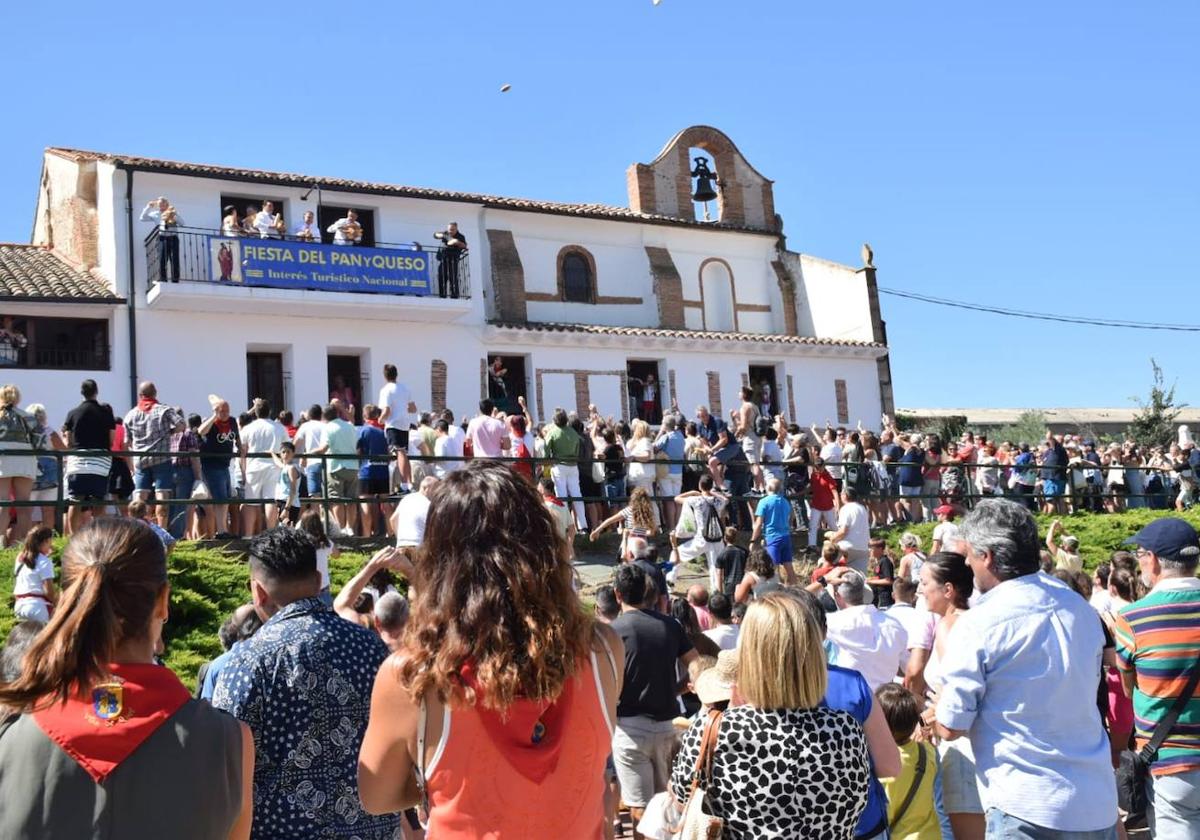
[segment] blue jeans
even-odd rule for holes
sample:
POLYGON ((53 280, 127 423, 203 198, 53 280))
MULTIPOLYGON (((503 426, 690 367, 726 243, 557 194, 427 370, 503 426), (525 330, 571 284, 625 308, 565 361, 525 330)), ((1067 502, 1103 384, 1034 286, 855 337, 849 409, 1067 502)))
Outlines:
POLYGON ((139 469, 134 472, 133 481, 135 490, 147 493, 152 490, 171 492, 174 488, 174 464, 168 460, 167 462, 155 465, 145 470, 139 469))
POLYGON ((232 495, 231 479, 228 465, 210 464, 206 462, 201 465, 203 479, 209 491, 210 498, 219 504, 227 504, 232 495))
POLYGON ((1150 829, 1156 840, 1181 840, 1200 837, 1200 769, 1163 776, 1153 777, 1148 781, 1147 790, 1152 807, 1148 812, 1150 829))
POLYGON ((323 462, 311 463, 305 467, 304 472, 308 497, 313 498, 320 497, 322 494, 323 462))
POLYGON ((1038 826, 1027 822, 994 808, 989 808, 986 813, 986 840, 1117 840, 1116 815, 1113 815, 1113 825, 1108 828, 1090 831, 1066 831, 1038 826))
POLYGON ((610 502, 615 503, 619 500, 623 500, 626 495, 626 487, 625 478, 621 477, 610 481, 607 481, 603 484, 605 496, 610 502))

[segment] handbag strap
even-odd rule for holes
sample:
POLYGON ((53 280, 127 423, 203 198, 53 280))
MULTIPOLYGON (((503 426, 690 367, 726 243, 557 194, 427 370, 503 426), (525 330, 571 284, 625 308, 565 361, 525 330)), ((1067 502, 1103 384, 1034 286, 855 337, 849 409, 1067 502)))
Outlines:
POLYGON ((918 791, 926 771, 927 761, 926 751, 923 745, 918 742, 917 747, 918 755, 913 779, 910 787, 890 823, 889 828, 894 831, 911 806, 918 791))
POLYGON ((694 795, 696 791, 700 786, 700 780, 702 776, 710 772, 713 755, 715 751, 718 732, 723 713, 718 710, 712 710, 709 715, 709 722, 702 739, 693 773, 690 795, 694 795))
POLYGON ((1193 696, 1200 680, 1200 657, 1191 668, 1186 688, 1175 700, 1167 714, 1158 722, 1150 739, 1138 754, 1150 766, 1157 758, 1157 753, 1174 727, 1184 707, 1193 696))

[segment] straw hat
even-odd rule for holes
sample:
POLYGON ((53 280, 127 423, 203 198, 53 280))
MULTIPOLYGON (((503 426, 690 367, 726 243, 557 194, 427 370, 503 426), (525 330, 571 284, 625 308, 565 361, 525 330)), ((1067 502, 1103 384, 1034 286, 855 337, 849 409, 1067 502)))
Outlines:
POLYGON ((739 657, 738 650, 722 650, 718 656, 716 665, 702 672, 697 678, 695 684, 695 691, 702 704, 710 706, 720 702, 727 702, 731 700, 733 686, 736 680, 739 657))

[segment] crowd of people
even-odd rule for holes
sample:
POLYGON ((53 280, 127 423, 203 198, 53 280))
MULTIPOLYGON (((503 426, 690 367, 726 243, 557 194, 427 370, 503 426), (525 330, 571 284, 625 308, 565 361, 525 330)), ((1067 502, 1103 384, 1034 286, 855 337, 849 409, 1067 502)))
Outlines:
MULTIPOLYGON (((770 476, 747 546, 710 472, 681 506, 720 528, 716 578, 677 593, 658 557, 651 511, 622 518, 622 561, 589 612, 579 597, 568 538, 578 515, 555 494, 555 477, 534 482, 508 462, 476 457, 438 478, 429 474, 400 504, 420 503, 419 527, 398 535, 332 597, 327 570, 331 542, 315 509, 294 528, 276 519, 249 541, 249 599, 221 627, 223 654, 204 667, 193 691, 159 663, 170 606, 167 548, 157 521, 102 516, 78 525, 56 563, 50 528, 32 529, 18 556, 17 602, 23 610, 0 658, 0 836, 345 837, 614 837, 619 803, 627 807, 635 837, 672 838, 717 821, 725 838, 1113 838, 1125 836, 1115 771, 1132 742, 1148 765, 1149 816, 1157 838, 1200 837, 1200 705, 1193 676, 1200 651, 1200 537, 1183 519, 1152 520, 1091 576, 1077 569, 1056 527, 1042 539, 1028 507, 1010 499, 982 499, 958 522, 945 513, 930 554, 907 532, 896 559, 881 538, 869 538, 866 557, 852 556, 837 529, 823 545, 820 566, 801 580, 771 543, 770 522, 792 509, 770 476)), ((472 434, 502 452, 513 446, 506 425, 484 413, 472 434)), ((843 505, 857 505, 853 487, 842 486, 843 505)))

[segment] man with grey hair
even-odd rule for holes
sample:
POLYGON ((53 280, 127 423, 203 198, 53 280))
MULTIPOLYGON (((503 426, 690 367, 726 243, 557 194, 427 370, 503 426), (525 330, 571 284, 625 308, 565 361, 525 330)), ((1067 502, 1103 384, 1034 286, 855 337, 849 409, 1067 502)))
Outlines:
POLYGON ((678 516, 678 508, 673 498, 682 492, 683 463, 685 452, 686 439, 683 432, 679 430, 675 417, 669 414, 664 416, 659 434, 653 444, 653 452, 662 454, 671 462, 668 466, 668 477, 658 480, 660 496, 672 497, 662 503, 665 516, 664 524, 669 532, 674 530, 678 516))
POLYGON ((871 591, 863 574, 853 569, 841 570, 835 585, 834 600, 839 610, 829 615, 827 623, 827 637, 837 648, 836 665, 860 672, 873 691, 903 674, 903 667, 907 660, 907 632, 903 624, 895 618, 880 611, 871 603, 871 591))
POLYGON ((781 576, 785 585, 793 585, 797 579, 793 564, 793 551, 790 528, 791 520, 791 506, 782 492, 782 482, 777 478, 770 478, 766 483, 767 495, 758 502, 754 515, 754 522, 750 545, 753 546, 762 539, 766 552, 775 566, 781 570, 781 576))
POLYGON ((374 605, 375 626, 380 637, 392 652, 399 649, 403 632, 409 616, 410 609, 408 600, 398 592, 391 591, 382 595, 374 605))
POLYGON ((1200 555, 1200 538, 1194 528, 1182 519, 1168 517, 1155 520, 1125 542, 1138 545, 1137 555, 1143 582, 1152 589, 1145 597, 1120 609, 1115 628, 1117 664, 1127 694, 1133 698, 1137 745, 1150 765, 1148 791, 1153 807, 1149 813, 1152 832, 1159 838, 1200 838, 1200 746, 1193 734, 1200 726, 1200 698, 1197 694, 1194 672, 1200 669, 1200 580, 1195 576, 1200 555), (1148 748, 1160 727, 1164 729, 1157 749, 1148 748))
POLYGON ((1097 614, 1084 599, 1058 580, 1039 573, 1039 542, 1036 522, 1025 507, 1009 500, 984 500, 961 522, 956 536, 958 552, 965 554, 982 596, 977 606, 960 614, 941 663, 945 680, 935 708, 925 714, 943 741, 968 736, 976 759, 976 773, 988 793, 987 837, 1027 837, 1033 840, 1116 840, 1117 802, 1108 739, 1093 698, 1100 682, 1104 635, 1097 614))

